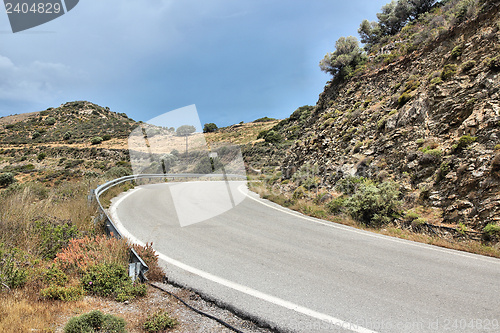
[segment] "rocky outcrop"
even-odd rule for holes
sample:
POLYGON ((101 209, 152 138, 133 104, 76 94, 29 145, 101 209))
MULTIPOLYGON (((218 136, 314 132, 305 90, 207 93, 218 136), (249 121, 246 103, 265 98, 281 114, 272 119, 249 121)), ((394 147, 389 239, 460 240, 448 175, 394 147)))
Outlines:
POLYGON ((283 177, 288 178, 301 166, 307 163, 319 166, 322 187, 332 190, 338 180, 348 175, 367 177, 380 180, 391 178, 400 184, 408 205, 428 205, 442 210, 442 222, 452 224, 463 223, 473 230, 480 230, 489 223, 500 223, 500 70, 493 59, 500 56, 500 32, 498 6, 471 22, 466 22, 438 38, 427 48, 415 51, 384 67, 365 71, 365 73, 345 82, 330 82, 322 93, 314 110, 301 129, 301 134, 289 150, 281 165, 283 177), (452 52, 458 45, 462 50, 459 56, 452 52))

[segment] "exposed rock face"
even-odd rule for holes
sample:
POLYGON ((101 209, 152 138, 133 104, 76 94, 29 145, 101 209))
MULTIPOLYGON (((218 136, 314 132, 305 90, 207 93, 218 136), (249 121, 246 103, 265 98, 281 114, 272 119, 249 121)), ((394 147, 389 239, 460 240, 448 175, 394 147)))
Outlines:
POLYGON ((471 22, 464 23, 438 39, 425 49, 416 51, 383 68, 371 71, 342 83, 330 82, 320 96, 316 107, 303 126, 301 133, 282 162, 283 177, 290 177, 295 170, 306 163, 318 164, 324 188, 333 188, 339 179, 348 175, 382 179, 391 178, 400 183, 408 203, 416 201, 442 209, 443 222, 456 223, 461 222, 478 231, 489 223, 500 222, 500 89, 500 72, 486 60, 500 55, 500 39, 498 6, 471 22), (462 55, 453 57, 451 52, 458 45, 463 45, 462 55), (450 77, 442 72, 451 68, 450 77), (409 100, 401 98, 404 93, 409 100))

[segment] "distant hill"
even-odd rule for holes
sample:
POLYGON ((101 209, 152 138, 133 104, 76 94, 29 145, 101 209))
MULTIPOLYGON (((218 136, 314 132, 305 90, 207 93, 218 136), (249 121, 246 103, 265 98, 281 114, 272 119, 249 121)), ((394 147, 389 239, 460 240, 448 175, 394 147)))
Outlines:
POLYGON ((13 145, 17 144, 22 145, 28 144, 57 143, 73 144, 78 143, 89 143, 92 138, 96 136, 103 136, 107 135, 111 138, 126 138, 137 125, 135 121, 129 118, 125 114, 111 112, 108 108, 102 107, 92 103, 84 101, 76 101, 67 103, 55 108, 50 108, 44 111, 37 112, 0 118, 0 146, 4 144, 13 145))

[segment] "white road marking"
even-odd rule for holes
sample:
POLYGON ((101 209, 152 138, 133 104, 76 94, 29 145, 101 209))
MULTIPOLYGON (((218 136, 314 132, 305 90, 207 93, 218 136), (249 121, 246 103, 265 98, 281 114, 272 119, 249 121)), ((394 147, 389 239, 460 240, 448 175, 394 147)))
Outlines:
MULTIPOLYGON (((347 231, 375 238, 382 239, 398 243, 416 247, 421 247, 436 251, 445 253, 483 261, 490 263, 500 264, 500 260, 495 258, 462 252, 455 250, 448 249, 423 243, 413 242, 415 241, 404 240, 394 237, 384 235, 380 235, 372 232, 360 230, 333 222, 324 222, 318 219, 314 218, 286 209, 269 204, 260 199, 253 198, 247 191, 246 195, 248 198, 268 207, 293 216, 312 222, 330 227, 347 231)), ((238 189, 242 194, 241 185, 238 189)))
MULTIPOLYGON (((239 284, 214 275, 185 264, 179 261, 169 257, 159 252, 157 252, 160 259, 179 268, 208 280, 268 302, 294 311, 331 324, 343 329, 358 333, 378 333, 368 329, 313 310, 282 299, 239 284)), ((142 189, 137 188, 119 198, 110 208, 109 211, 115 225, 123 236, 127 238, 132 242, 144 246, 147 245, 135 237, 123 226, 117 216, 116 208, 126 197, 142 189)))

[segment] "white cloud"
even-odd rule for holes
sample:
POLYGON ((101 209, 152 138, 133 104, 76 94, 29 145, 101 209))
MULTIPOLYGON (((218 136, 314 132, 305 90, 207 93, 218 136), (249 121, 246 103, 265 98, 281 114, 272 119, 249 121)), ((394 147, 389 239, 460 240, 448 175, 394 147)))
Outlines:
MULTIPOLYGON (((77 79, 77 73, 71 71, 69 67, 64 64, 34 61, 26 65, 16 65, 12 60, 0 54, 0 100, 31 102, 41 102, 53 100, 62 89, 70 82, 77 79)), ((79 74, 78 77, 83 77, 79 74)))

